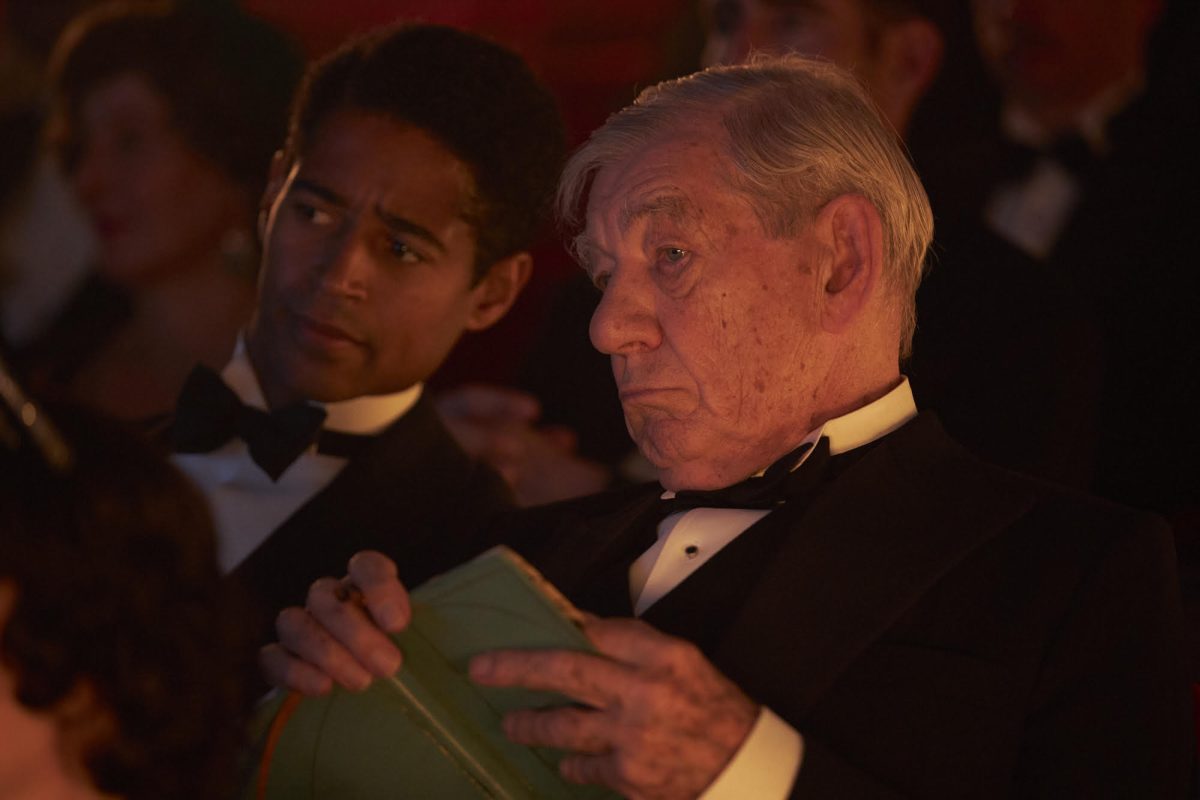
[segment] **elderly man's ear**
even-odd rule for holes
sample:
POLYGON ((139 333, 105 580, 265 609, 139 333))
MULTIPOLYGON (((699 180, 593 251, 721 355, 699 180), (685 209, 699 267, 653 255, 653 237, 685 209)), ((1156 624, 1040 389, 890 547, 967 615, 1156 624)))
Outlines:
POLYGON ((529 279, 532 271, 532 256, 527 252, 521 251, 493 263, 471 291, 472 306, 467 321, 466 329, 473 331, 481 330, 491 326, 506 314, 529 279))
POLYGON ((823 289, 821 319, 823 329, 834 334, 845 332, 858 322, 880 290, 883 265, 883 244, 882 225, 878 212, 870 201, 860 195, 849 194, 836 197, 822 208, 814 221, 813 230, 825 256, 821 261, 820 285, 823 289))

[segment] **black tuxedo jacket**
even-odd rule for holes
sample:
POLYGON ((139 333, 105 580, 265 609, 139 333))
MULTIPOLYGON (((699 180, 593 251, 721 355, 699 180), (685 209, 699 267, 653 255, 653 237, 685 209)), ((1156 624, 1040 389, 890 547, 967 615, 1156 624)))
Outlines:
POLYGON ((467 535, 477 532, 491 515, 512 506, 507 485, 489 468, 470 459, 451 437, 425 397, 356 455, 330 484, 289 517, 230 574, 246 590, 261 613, 257 628, 268 638, 274 614, 287 605, 303 605, 309 585, 319 577, 344 574, 349 557, 362 549, 378 549, 395 558, 405 585, 414 586, 477 553, 478 545, 467 535))
POLYGON ((1100 330, 1087 307, 1067 283, 980 224, 967 220, 938 219, 936 236, 917 295, 917 323, 911 360, 905 367, 919 408, 934 411, 952 437, 982 460, 1063 485, 1086 488, 1093 478, 1103 366, 1100 330))
MULTIPOLYGON (((1077 176, 1080 195, 1043 267, 1065 282, 1087 306, 1101 333, 1103 377, 1093 491, 1116 501, 1170 515, 1186 510, 1200 513, 1200 461, 1193 456, 1200 445, 1200 416, 1194 412, 1200 389, 1200 270, 1196 269, 1194 194, 1200 178, 1200 107, 1192 84, 1180 81, 1186 99, 1151 89, 1112 121, 1107 132, 1111 150, 1077 176)), ((998 132, 945 153, 922 174, 939 220, 954 225, 962 217, 979 223, 993 191, 1012 176, 1004 172, 1005 153, 1012 149, 998 132)), ((1011 325, 1018 336, 1025 327, 1025 301, 1011 305, 1011 325)))
MULTIPOLYGON (((693 639, 724 674, 803 733, 806 753, 794 790, 796 797, 1179 797, 1185 793, 1191 766, 1190 712, 1181 659, 1178 597, 1170 538, 1161 521, 982 464, 948 439, 933 417, 925 414, 866 450, 832 459, 828 478, 808 504, 784 505, 739 537, 643 615, 663 631, 693 639)), ((523 513, 505 520, 505 537, 519 546, 580 606, 603 614, 630 613, 625 570, 645 544, 645 516, 660 488, 642 488, 523 513)))

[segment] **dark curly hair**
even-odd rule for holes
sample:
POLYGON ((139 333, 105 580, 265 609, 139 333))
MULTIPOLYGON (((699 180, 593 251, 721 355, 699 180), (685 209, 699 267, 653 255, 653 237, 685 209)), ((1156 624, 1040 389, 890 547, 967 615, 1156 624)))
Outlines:
POLYGON ((226 796, 235 779, 234 762, 249 701, 250 650, 237 605, 220 579, 216 565, 214 537, 205 501, 189 483, 137 437, 111 423, 60 409, 53 415, 75 455, 68 471, 50 469, 30 446, 16 451, 0 445, 0 580, 15 586, 15 602, 0 639, 0 658, 13 677, 17 701, 33 711, 48 712, 79 688, 88 689, 112 733, 87 743, 81 759, 97 789, 129 798, 203 798, 226 796))
POLYGON ((47 134, 69 172, 80 153, 79 109, 91 92, 110 80, 128 72, 141 76, 166 99, 173 122, 191 146, 224 169, 236 181, 257 195, 265 183, 272 156, 286 130, 287 107, 303 70, 303 59, 292 43, 270 25, 240 12, 230 0, 197 0, 176 2, 147 0, 103 4, 76 18, 61 36, 51 59, 50 76, 57 102, 47 134))
POLYGON ((348 108, 382 114, 425 130, 461 160, 471 171, 476 190, 466 214, 476 233, 475 274, 480 278, 493 263, 529 246, 546 211, 564 157, 565 137, 555 101, 517 54, 477 36, 440 25, 398 24, 352 40, 312 66, 302 84, 291 113, 287 151, 290 160, 298 158, 322 121, 334 112, 348 108))

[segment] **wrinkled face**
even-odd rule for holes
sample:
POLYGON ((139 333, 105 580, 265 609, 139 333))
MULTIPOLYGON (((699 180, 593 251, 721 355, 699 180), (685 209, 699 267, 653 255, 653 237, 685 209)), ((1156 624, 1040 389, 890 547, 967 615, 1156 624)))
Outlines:
POLYGON ((142 76, 127 72, 99 85, 81 103, 70 176, 74 190, 91 220, 99 244, 99 269, 119 284, 134 285, 186 268, 218 251, 222 236, 232 228, 244 229, 251 218, 251 206, 241 189, 215 164, 192 148, 173 124, 167 102, 142 76))
POLYGON ((829 365, 819 330, 817 248, 809 231, 793 239, 769 239, 745 198, 727 187, 727 159, 712 143, 725 140, 713 126, 660 139, 597 173, 589 199, 586 230, 579 243, 580 255, 592 279, 604 292, 589 329, 594 346, 610 356, 629 431, 668 488, 713 488, 731 484, 768 465, 802 438, 811 427, 815 389, 829 365))
POLYGON ((1005 91, 1029 103, 1077 104, 1085 102, 1114 82, 1126 77, 1130 71, 1141 70, 1145 41, 1162 5, 1156 0, 1114 0, 1101 4, 1084 0, 974 0, 973 5, 976 34, 981 54, 1005 91))
POLYGON ((408 124, 357 111, 338 111, 328 117, 316 130, 304 152, 280 181, 267 222, 258 309, 248 334, 248 349, 268 401, 275 406, 301 399, 327 402, 398 391, 426 378, 441 362, 468 325, 481 284, 473 286, 475 232, 462 216, 474 184, 465 165, 430 135, 408 124))
POLYGON ((859 0, 704 0, 707 35, 704 59, 707 65, 741 63, 752 51, 779 54, 791 52, 814 56, 822 56, 848 69, 865 72, 870 58, 868 19, 859 0))

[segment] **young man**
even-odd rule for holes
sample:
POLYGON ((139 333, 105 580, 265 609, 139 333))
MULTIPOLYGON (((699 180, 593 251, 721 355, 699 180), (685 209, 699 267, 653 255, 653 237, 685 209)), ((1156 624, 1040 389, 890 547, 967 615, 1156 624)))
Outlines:
POLYGON ((531 272, 528 250, 561 163, 563 137, 554 102, 516 55, 469 34, 434 26, 401 26, 355 40, 311 68, 295 103, 285 149, 276 157, 262 207, 263 260, 258 306, 239 347, 220 377, 197 371, 186 388, 171 430, 179 464, 211 499, 220 531, 222 564, 261 601, 267 613, 303 598, 308 585, 365 546, 401 553, 408 581, 418 581, 470 553, 469 545, 453 536, 507 503, 505 488, 493 473, 470 462, 447 435, 422 392, 422 382, 437 368, 463 332, 485 329, 506 313, 531 272))

